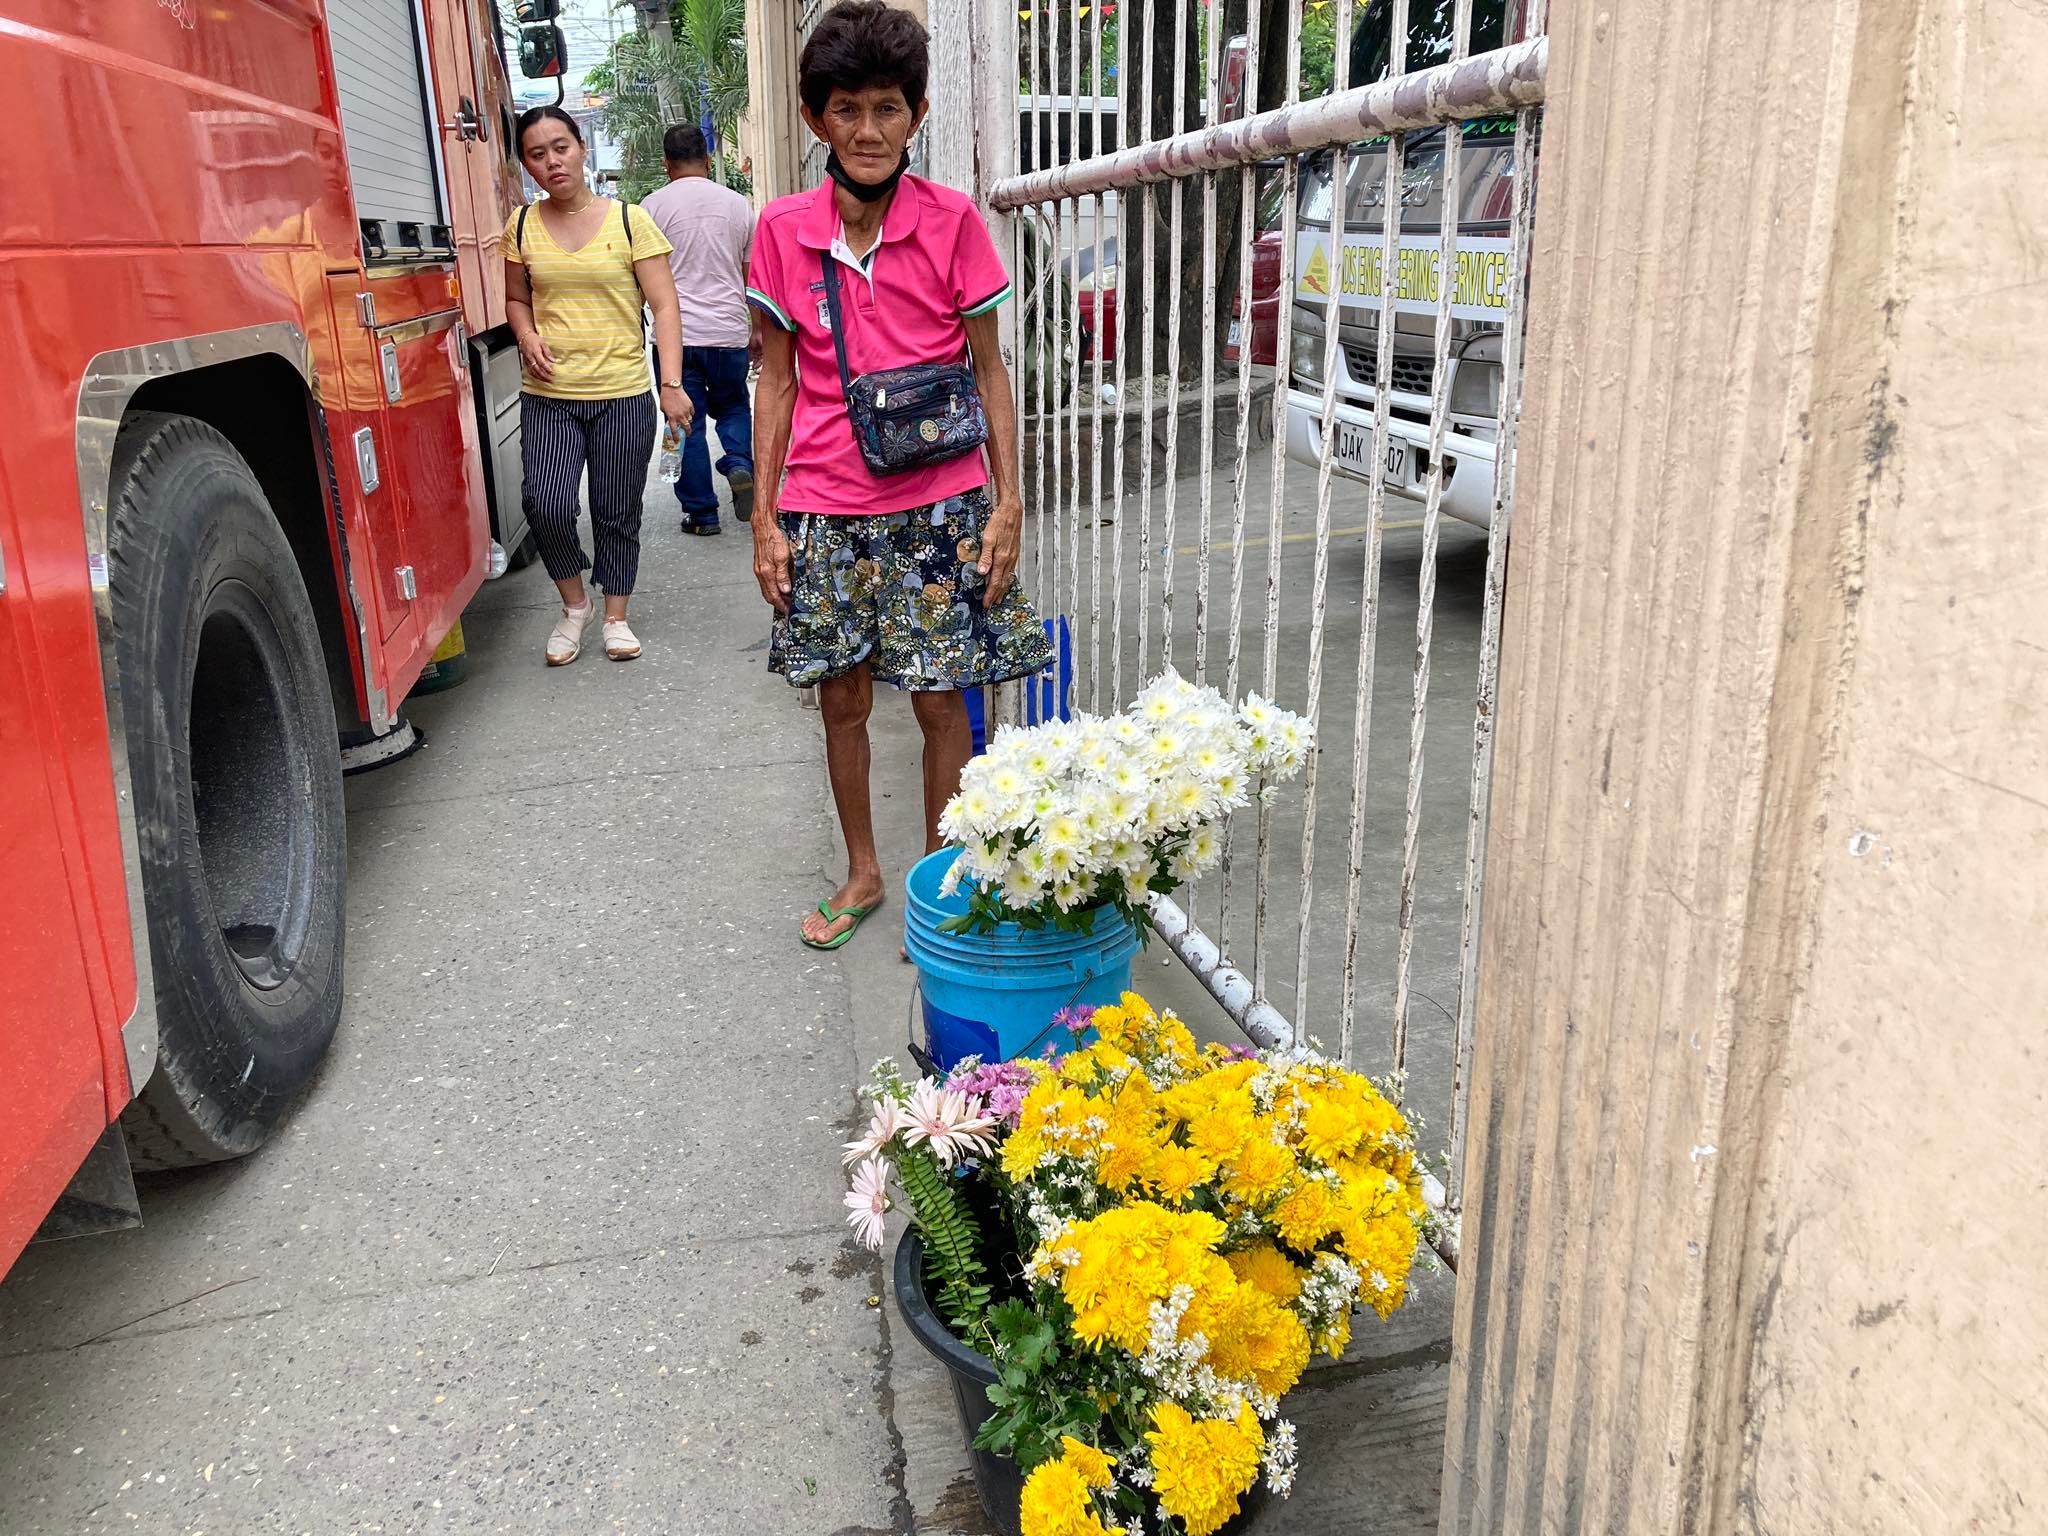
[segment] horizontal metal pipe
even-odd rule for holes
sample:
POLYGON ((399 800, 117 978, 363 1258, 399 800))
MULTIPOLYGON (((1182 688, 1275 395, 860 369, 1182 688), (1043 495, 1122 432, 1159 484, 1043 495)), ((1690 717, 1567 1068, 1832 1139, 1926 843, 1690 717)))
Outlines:
POLYGON ((1293 1049, 1297 1041, 1292 1023, 1274 1007, 1256 996, 1251 977, 1224 963, 1216 943, 1192 923, 1179 905, 1163 895, 1150 897, 1151 925, 1195 977, 1199 979, 1254 1043, 1265 1049, 1293 1049))
POLYGON ((1195 130, 1102 156, 999 181, 991 190, 991 204, 1004 211, 1302 153, 1382 135, 1539 106, 1544 103, 1548 42, 1541 36, 1497 50, 1325 97, 1286 106, 1214 128, 1195 130))
MULTIPOLYGON (((1297 1043, 1294 1025, 1280 1012, 1256 996, 1250 977, 1223 962, 1215 942, 1189 920, 1182 908, 1168 897, 1155 895, 1148 900, 1152 926, 1180 960, 1208 990, 1254 1043, 1265 1049, 1293 1050, 1297 1043)), ((1439 1219, 1438 1235, 1432 1246, 1447 1265, 1456 1270, 1458 1247, 1458 1217, 1448 1207, 1446 1189, 1436 1176, 1425 1171, 1421 1176, 1423 1200, 1439 1219)))

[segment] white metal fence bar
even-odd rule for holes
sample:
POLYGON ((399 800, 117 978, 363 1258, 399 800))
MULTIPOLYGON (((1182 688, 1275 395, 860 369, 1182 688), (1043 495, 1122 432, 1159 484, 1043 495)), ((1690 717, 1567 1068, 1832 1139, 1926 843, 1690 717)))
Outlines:
MULTIPOLYGON (((1254 281, 1257 169, 1249 163, 1240 168, 1240 199, 1238 321, 1238 380, 1236 406, 1235 457, 1232 482, 1231 581, 1225 695, 1235 700, 1239 693, 1248 504, 1254 367, 1252 361, 1256 348, 1256 295, 1254 281)), ((1235 849, 1235 822, 1225 826, 1219 873, 1220 890, 1216 940, 1219 948, 1228 944, 1231 886, 1235 849)), ((1261 28, 1254 26, 1247 31, 1243 94, 1245 116, 1256 114, 1261 28)))
MULTIPOLYGON (((1221 7, 1208 7, 1207 31, 1190 34, 1189 0, 1175 0, 1174 84, 1187 81, 1191 34, 1200 36, 1203 121, 1189 127, 1187 101, 1193 90, 1175 91, 1171 131, 1154 140, 1154 26, 1121 46, 1142 51, 1146 83, 1142 130, 1133 131, 1127 72, 1116 70, 1114 149, 1106 133, 1104 18, 1072 7, 1067 17, 1066 146, 1072 158, 1046 161, 1033 123, 1033 169, 998 181, 990 199, 1001 210, 1032 210, 1034 238, 1050 215, 1051 237, 1035 246, 1034 290, 1042 296, 1036 369, 1041 591, 1072 630, 1070 704, 1084 700, 1093 708, 1121 706, 1126 644, 1134 647, 1141 683, 1151 670, 1151 581, 1157 558, 1159 665, 1192 654, 1194 676, 1206 680, 1221 603, 1214 582, 1222 174, 1235 173, 1241 194, 1236 248, 1239 369, 1236 391, 1227 647, 1219 660, 1225 686, 1235 695, 1245 669, 1243 588, 1251 552, 1252 428, 1258 383, 1251 363, 1258 343, 1259 162, 1276 157, 1281 165, 1272 404, 1273 439, 1259 691, 1321 721, 1339 535, 1363 534, 1342 957, 1313 943, 1321 755, 1336 749, 1335 729, 1312 756, 1303 785, 1292 975, 1270 964, 1285 938, 1268 934, 1268 896, 1276 857, 1284 860, 1274 803, 1263 796, 1258 811, 1257 871, 1250 891, 1239 893, 1239 920, 1250 907, 1249 974, 1231 963, 1226 942, 1242 862, 1227 841, 1212 940, 1196 917, 1193 889, 1180 901, 1155 898, 1154 925, 1176 955, 1257 1041, 1286 1047, 1302 1040, 1309 1021, 1312 954, 1334 969, 1341 957, 1339 1053, 1352 1058, 1358 1010, 1368 827, 1382 813, 1368 806, 1382 570, 1390 557, 1388 527, 1421 529, 1419 540, 1402 541, 1394 553, 1413 558, 1419 542, 1415 651, 1392 931, 1375 930, 1374 943, 1389 942, 1393 998, 1386 1048, 1398 1079, 1410 1053, 1410 1009, 1418 987, 1418 910, 1422 892, 1448 895, 1449 875, 1426 877, 1422 857, 1439 548, 1454 455, 1479 464, 1491 447, 1494 479, 1478 643, 1478 678, 1465 822, 1456 1009, 1448 1073, 1452 1167, 1463 1147, 1463 1098, 1473 1034, 1473 969, 1497 674, 1498 634, 1511 512, 1522 294, 1533 196, 1533 141, 1548 68, 1540 4, 1533 7, 1528 40, 1470 53, 1474 0, 1456 0, 1449 43, 1423 29, 1410 39, 1410 0, 1366 8, 1358 40, 1351 34, 1357 0, 1337 0, 1329 95, 1301 100, 1304 49, 1302 0, 1287 3, 1285 100, 1262 111, 1255 97, 1260 69, 1257 36, 1244 44, 1244 116, 1225 119, 1225 50, 1221 7), (1470 214, 1463 123, 1507 113, 1515 115, 1504 297, 1481 302, 1456 289, 1499 245, 1462 255, 1460 222, 1470 214), (1129 368, 1141 367, 1135 635, 1126 636, 1125 519, 1129 368), (1479 406, 1457 384, 1474 343, 1500 331, 1497 413, 1492 444, 1471 424, 1479 406), (1288 535, 1286 497, 1290 425, 1295 449, 1315 466, 1313 532, 1288 535), (1347 242, 1347 219, 1356 227, 1349 185, 1355 179, 1368 206, 1376 196, 1383 210, 1370 254, 1378 258, 1378 294, 1371 292, 1371 264, 1347 242), (1061 274, 1079 275, 1087 245, 1094 324, 1087 350, 1065 347, 1063 323, 1078 296, 1061 274), (1126 324, 1114 360, 1115 389, 1105 396, 1109 376, 1107 265, 1116 269, 1141 331, 1134 344, 1126 324), (1397 417, 1408 470, 1400 494, 1420 502, 1420 521, 1389 524, 1387 483, 1397 417), (1365 527, 1336 528, 1334 458, 1346 454, 1346 474, 1364 481, 1365 527), (1367 24, 1384 24, 1386 78, 1352 85, 1350 42, 1365 46, 1367 24), (1199 403, 1199 465, 1187 466, 1198 508, 1184 508, 1179 497, 1182 406, 1199 403), (1425 206, 1433 175, 1441 214, 1434 237, 1403 242, 1404 206, 1425 206), (1193 634, 1175 652, 1179 557, 1193 555, 1193 634), (1302 157, 1328 150, 1328 237, 1321 214, 1303 212, 1304 189, 1322 197, 1321 182, 1309 183, 1302 157), (1190 271, 1199 271, 1199 356, 1184 356, 1185 289, 1190 271), (1313 538, 1307 569, 1293 577, 1306 605, 1288 606, 1285 544, 1313 538), (1290 676, 1282 691, 1283 626, 1288 637, 1307 631, 1306 679, 1290 676), (1164 368, 1157 357, 1159 238, 1168 241, 1164 368), (1406 135, 1442 124, 1441 173, 1406 135), (1089 28, 1094 92, 1082 102, 1082 14, 1094 15, 1089 28), (1434 68, 1405 73, 1410 41, 1450 60, 1434 68), (1403 329, 1399 316, 1411 311, 1433 315, 1429 353, 1419 351, 1422 326, 1403 329), (1199 223, 1191 230, 1183 181, 1202 176, 1199 223), (1114 194, 1118 234, 1115 257, 1106 261, 1105 209, 1114 194), (1089 567, 1084 603, 1079 516, 1090 517, 1089 567), (1103 609, 1103 529, 1111 529, 1108 610, 1103 609), (1478 336, 1456 347, 1456 321, 1484 321, 1478 336), (1362 156, 1383 155, 1371 185, 1355 174, 1362 156), (1160 536, 1154 537, 1154 481, 1164 480, 1160 536), (1144 224, 1133 283, 1132 216, 1144 224), (1368 302, 1377 320, 1358 323, 1346 339, 1345 312, 1357 320, 1368 302), (1189 549, 1178 547, 1180 524, 1198 518, 1189 549), (1292 984, 1290 1011, 1268 994, 1292 984), (1296 367, 1319 387, 1313 398, 1296 381, 1296 367), (1159 210, 1154 189, 1167 181, 1170 207, 1159 210), (1083 114, 1092 132, 1092 153, 1082 156, 1083 114), (1081 460, 1087 433, 1088 493, 1084 497, 1081 460)), ((1038 71, 1041 21, 1049 21, 1057 71, 1058 19, 1034 13, 1029 68, 1038 71)), ((1430 1183, 1431 1202, 1455 1210, 1461 1192, 1430 1183)), ((1501 200, 1481 218, 1498 230, 1501 200)))
MULTIPOLYGON (((1194 678, 1198 684, 1206 682, 1215 435, 1214 420, 1216 350, 1213 343, 1217 330, 1217 245, 1219 212, 1217 176, 1202 178, 1202 344, 1200 361, 1199 500, 1195 605, 1194 678)), ((1206 45, 1203 66, 1205 125, 1212 129, 1222 120, 1221 40, 1223 15, 1221 6, 1212 6, 1205 32, 1206 45)))
MULTIPOLYGON (((1397 131, 1388 136, 1384 170, 1381 279, 1374 369, 1373 474, 1368 487, 1367 538, 1358 656, 1350 845, 1353 868, 1362 869, 1384 541, 1385 463, 1390 427, 1396 284, 1403 202, 1405 138, 1397 131)), ((1353 880, 1348 889, 1340 1030, 1341 1056, 1349 1061, 1355 1033, 1357 950, 1360 928, 1361 882, 1353 880)), ((1404 65, 1408 0, 1393 0, 1389 70, 1398 78, 1404 65)), ((1405 1041, 1396 1023, 1392 1065, 1398 1083, 1405 1066, 1405 1041)), ((1340 183, 1336 201, 1344 200, 1340 183)), ((1433 381, 1433 396, 1442 393, 1433 381)))
MULTIPOLYGON (((1444 460, 1449 400, 1449 387, 1433 387, 1418 593, 1417 634, 1404 817, 1402 870, 1399 902, 1393 1040, 1395 1071, 1403 1069, 1407 1051, 1412 980, 1415 892, 1420 852, 1421 795, 1442 502, 1445 481, 1444 460)), ((1462 170, 1463 125, 1455 121, 1445 124, 1444 137, 1438 272, 1445 278, 1455 273, 1462 170)), ((1433 349, 1432 379, 1449 380, 1454 282, 1440 279, 1433 349)), ((1455 0, 1453 30, 1453 62, 1465 56, 1473 0, 1455 0)))
MULTIPOLYGON (((1144 231, 1144 255, 1141 269, 1139 314, 1145 331, 1142 339, 1143 439, 1141 455, 1140 569, 1138 595, 1137 679, 1141 687, 1147 676, 1153 522, 1154 437, 1156 368, 1156 327, 1152 322, 1157 296, 1157 212, 1155 187, 1148 182, 1142 186, 1141 213, 1144 231)), ((1142 78, 1146 84, 1142 141, 1150 143, 1155 130, 1154 111, 1155 94, 1151 87, 1155 62, 1154 27, 1142 26, 1142 78)))
MULTIPOLYGON (((1285 162, 1286 187, 1279 293, 1289 306, 1290 324, 1277 328, 1274 401, 1275 445, 1271 466, 1268 530, 1268 575, 1262 663, 1262 692, 1270 699, 1277 691, 1280 577, 1284 545, 1284 522, 1286 382, 1290 379, 1292 340, 1291 309, 1295 232, 1295 196, 1298 186, 1298 163, 1291 155, 1285 162)), ((1271 873, 1273 804, 1263 792, 1259 798, 1256 822, 1257 856, 1252 919, 1253 977, 1260 996, 1267 992, 1265 928, 1271 873)), ((1300 110, 1302 19, 1301 5, 1290 5, 1284 114, 1300 110)))
MULTIPOLYGON (((1093 253, 1090 278, 1093 294, 1092 313, 1091 464, 1092 493, 1090 526, 1090 614, 1101 613, 1102 597, 1103 411, 1106 324, 1103 255, 1104 193, 1095 196, 1091 222, 1093 253)), ((1091 152, 1102 154, 1103 16, 1101 4, 1088 6, 1093 25, 1093 85, 1091 95, 1092 133, 1091 152)), ((1098 713, 1103 709, 1101 624, 1089 623, 1091 709, 1098 713)))
MULTIPOLYGON (((1127 191, 1118 193, 1117 258, 1119 305, 1114 387, 1116 409, 1114 446, 1112 526, 1115 530, 1112 558, 1112 631, 1110 708, 1119 710, 1123 705, 1122 672, 1124 597, 1124 532, 1127 420, 1128 353, 1121 305, 1122 275, 1130 270, 1130 199, 1127 191)), ((1128 71, 1120 63, 1116 71, 1116 139, 1119 150, 1129 141, 1128 71)), ((1105 301, 1099 254, 1096 306, 1098 327, 1102 324, 1101 311, 1105 301)), ((1119 31, 1119 59, 1123 57, 1119 31)), ((1095 149, 1103 152, 1099 137, 1095 149)))
MULTIPOLYGON (((1177 529, 1182 314, 1184 282, 1174 280, 1168 298, 1166 380, 1166 431, 1164 479, 1161 652, 1163 664, 1172 663, 1177 529)), ((1185 249, 1184 182, 1175 178, 1170 189, 1170 249, 1177 254, 1185 249)), ((1173 79, 1177 87, 1187 76, 1188 0, 1176 0, 1176 37, 1173 79)), ((1175 138, 1186 136, 1186 93, 1175 89, 1173 123, 1175 138)))
MULTIPOLYGON (((1326 307, 1320 430, 1325 449, 1317 467, 1311 628, 1305 698, 1307 715, 1318 719, 1323 675, 1331 531, 1331 505, 1336 454, 1327 450, 1333 442, 1337 418, 1337 383, 1341 358, 1343 282, 1331 282, 1326 307)), ((1312 754, 1305 769, 1302 845, 1303 872, 1297 917, 1295 1013, 1306 1018, 1320 753, 1312 754)), ((1346 208, 1346 152, 1341 144, 1331 149, 1332 215, 1331 249, 1341 255, 1345 246, 1346 208)), ((1364 780, 1362 750, 1353 760, 1353 828, 1351 871, 1347 886, 1347 918, 1361 885, 1356 830, 1364 780)), ((1349 48, 1339 46, 1333 59, 1336 91, 1349 88, 1349 48)), ((1351 0, 1338 0, 1336 37, 1348 37, 1351 0)), ((1392 27, 1397 38, 1405 31, 1405 0, 1394 0, 1392 27)), ((1362 612, 1361 633, 1370 633, 1374 614, 1369 604, 1362 612)), ((1340 1043, 1340 1059, 1350 1060, 1349 1029, 1345 1030, 1340 1043)), ((1354 741, 1363 742, 1366 712, 1359 712, 1354 741)), ((1349 1024, 1351 988, 1347 983, 1342 1019, 1349 1024)), ((1368 569, 1378 564, 1369 544, 1368 569)), ((1367 518, 1377 530, 1378 515, 1367 518)))

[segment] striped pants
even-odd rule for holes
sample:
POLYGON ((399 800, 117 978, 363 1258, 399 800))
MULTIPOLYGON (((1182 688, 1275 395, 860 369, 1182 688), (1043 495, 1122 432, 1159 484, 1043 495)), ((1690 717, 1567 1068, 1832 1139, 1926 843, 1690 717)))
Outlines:
POLYGON ((652 392, 609 399, 558 399, 524 392, 521 412, 524 509, 549 576, 559 582, 592 568, 595 585, 609 596, 628 596, 634 589, 639 555, 642 503, 655 436, 656 409, 652 392), (588 469, 595 562, 584 552, 578 529, 580 491, 586 465, 588 469))

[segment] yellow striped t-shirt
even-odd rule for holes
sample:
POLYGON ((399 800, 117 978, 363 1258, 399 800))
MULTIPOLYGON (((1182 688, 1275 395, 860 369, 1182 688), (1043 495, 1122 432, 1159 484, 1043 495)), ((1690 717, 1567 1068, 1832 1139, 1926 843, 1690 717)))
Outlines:
POLYGON ((642 332, 643 297, 632 263, 669 254, 671 245, 654 221, 636 206, 622 223, 620 204, 612 203, 597 234, 578 251, 565 251, 554 239, 536 205, 526 211, 522 252, 517 209, 508 221, 503 248, 509 258, 527 267, 536 325, 553 358, 553 379, 544 381, 524 372, 522 386, 526 392, 559 399, 609 399, 643 394, 651 387, 642 332), (631 224, 631 250, 627 250, 626 227, 631 224))

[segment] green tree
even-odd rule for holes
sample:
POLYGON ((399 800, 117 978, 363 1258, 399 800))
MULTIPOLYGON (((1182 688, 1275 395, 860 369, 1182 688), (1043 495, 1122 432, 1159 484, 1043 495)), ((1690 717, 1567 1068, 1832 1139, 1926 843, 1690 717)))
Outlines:
POLYGON ((731 186, 739 179, 735 154, 738 124, 749 102, 744 0, 675 0, 671 13, 673 41, 665 42, 638 30, 618 38, 608 56, 586 74, 586 89, 604 97, 603 122, 622 148, 621 195, 635 201, 663 183, 662 138, 670 125, 710 117, 719 141, 713 168, 718 181, 731 186))

